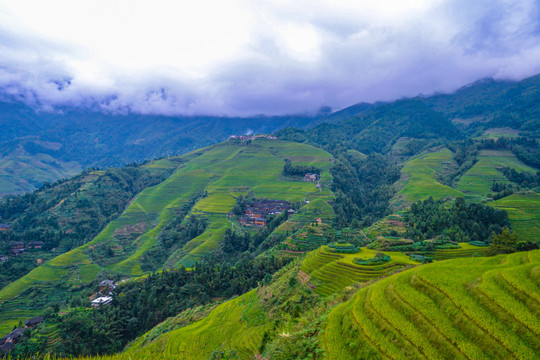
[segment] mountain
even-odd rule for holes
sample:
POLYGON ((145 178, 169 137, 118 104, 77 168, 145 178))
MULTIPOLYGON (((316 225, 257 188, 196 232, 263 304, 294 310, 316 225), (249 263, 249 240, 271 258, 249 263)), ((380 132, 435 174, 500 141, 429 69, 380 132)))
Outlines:
POLYGON ((123 165, 129 163, 184 153, 225 140, 228 136, 250 133, 268 133, 288 127, 312 129, 318 144, 347 142, 360 152, 387 152, 397 141, 408 149, 424 146, 423 142, 409 141, 410 137, 426 139, 443 138, 453 139, 465 136, 464 132, 477 133, 493 128, 512 133, 523 132, 538 134, 538 122, 540 93, 539 88, 540 75, 517 82, 485 79, 464 87, 454 93, 400 100, 389 103, 360 103, 332 113, 322 113, 316 116, 298 115, 274 117, 259 116, 246 118, 213 117, 207 116, 175 117, 133 114, 107 114, 86 109, 64 107, 52 112, 39 111, 14 100, 0 102, 0 126, 3 130, 0 136, 0 195, 23 193, 36 189, 44 183, 75 175, 85 168, 123 165))
MULTIPOLYGON (((129 278, 164 268, 183 266, 190 267, 218 248, 226 231, 232 226, 228 216, 240 196, 248 195, 260 198, 299 202, 299 211, 288 220, 289 231, 313 219, 319 212, 319 208, 334 196, 328 188, 331 177, 328 171, 332 158, 328 153, 310 146, 277 140, 256 139, 248 142, 232 140, 192 152, 177 158, 158 160, 141 166, 139 172, 160 171, 170 175, 158 184, 144 188, 117 217, 110 218, 106 227, 90 241, 52 259, 6 286, 0 292, 2 330, 6 330, 33 313, 37 314, 50 303, 67 294, 73 287, 84 289, 106 274, 129 278), (296 165, 312 165, 321 171, 321 189, 314 184, 281 175, 286 158, 296 165), (197 220, 198 231, 181 234, 179 225, 185 221, 188 225, 197 220), (19 318, 17 309, 23 303, 28 303, 19 318), (40 288, 37 298, 35 288, 40 288)), ((48 200, 47 204, 53 204, 61 212, 67 212, 71 202, 68 197, 64 200, 48 200)), ((86 195, 75 188, 75 200, 88 199, 86 195)), ((282 236, 286 232, 277 228, 270 231, 275 236, 282 236)), ((51 249, 50 239, 46 239, 44 249, 51 249)), ((108 176, 98 172, 95 176, 108 176)), ((37 216, 48 218, 44 213, 37 216)))
MULTIPOLYGON (((270 135, 238 136, 185 153, 121 167, 88 170, 21 196, 3 198, 0 202, 0 255, 5 255, 0 262, 0 331, 9 336, 0 340, 0 348, 27 359, 42 353, 60 357, 79 356, 115 359, 174 358, 212 359, 375 358, 533 358, 540 348, 539 267, 540 225, 540 138, 536 124, 538 76, 520 82, 480 81, 451 94, 421 97, 371 105, 363 104, 307 121, 302 128, 286 127, 270 135), (40 324, 23 331, 22 321, 35 317, 40 324)), ((167 126, 174 139, 172 120, 159 118, 153 127, 167 126)), ((125 151, 111 145, 94 156, 104 158, 109 151, 125 151)), ((31 125, 13 130, 24 141, 31 125)), ((109 131, 127 126, 113 116, 109 131)), ((156 149, 162 136, 148 127, 144 133, 154 135, 156 149)), ((31 118, 19 112, 22 124, 31 118)), ((88 126, 78 134, 90 134, 88 126)))

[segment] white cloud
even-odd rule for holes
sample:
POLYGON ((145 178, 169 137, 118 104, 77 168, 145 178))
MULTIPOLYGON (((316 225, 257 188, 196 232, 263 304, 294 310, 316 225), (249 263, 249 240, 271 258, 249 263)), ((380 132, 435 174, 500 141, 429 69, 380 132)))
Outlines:
POLYGON ((190 114, 197 113, 243 115, 263 112, 272 114, 309 111, 328 105, 338 108, 362 101, 386 100, 436 91, 449 91, 481 77, 490 76, 519 78, 540 72, 539 7, 534 0, 470 1, 466 0, 368 1, 289 0, 269 1, 144 1, 126 0, 104 1, 34 0, 0 1, 0 87, 29 100, 49 105, 76 104, 101 104, 102 108, 169 114, 190 114))

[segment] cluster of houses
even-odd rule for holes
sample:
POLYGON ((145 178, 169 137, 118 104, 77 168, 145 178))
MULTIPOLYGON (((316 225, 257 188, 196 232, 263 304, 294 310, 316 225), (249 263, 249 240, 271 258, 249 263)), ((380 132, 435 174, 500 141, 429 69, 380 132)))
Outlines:
POLYGON ((287 211, 290 213, 294 213, 294 210, 292 210, 289 202, 280 200, 261 200, 250 204, 245 208, 244 216, 239 217, 239 222, 244 225, 254 225, 260 227, 262 227, 266 225, 268 217, 271 215, 277 215, 287 211))
POLYGON ((35 327, 44 321, 44 317, 35 317, 25 321, 25 327, 17 328, 2 338, 0 338, 0 350, 4 353, 9 353, 18 342, 22 340, 24 333, 25 329, 31 329, 35 327))
POLYGON ((5 223, 0 223, 0 231, 6 231, 10 229, 11 228, 11 224, 5 223))
MULTIPOLYGON (((11 241, 10 243, 9 241, 9 246, 10 250, 9 251, 10 255, 15 256, 17 256, 23 253, 27 250, 32 249, 41 249, 44 243, 41 241, 32 241, 26 244, 22 241, 11 241)), ((4 255, 0 255, 0 262, 4 262, 8 260, 8 256, 4 255)))
POLYGON ((100 281, 100 290, 98 294, 101 295, 91 301, 92 306, 95 307, 105 306, 111 304, 113 299, 112 294, 112 290, 116 289, 117 283, 112 280, 107 280, 100 281))
POLYGON ((306 173, 303 179, 303 181, 310 182, 318 182, 320 179, 320 175, 318 174, 310 173, 306 173))
POLYGON ((234 139, 247 141, 248 140, 253 140, 262 138, 272 140, 276 140, 277 138, 278 137, 266 134, 258 134, 256 135, 233 135, 229 136, 229 139, 234 139))

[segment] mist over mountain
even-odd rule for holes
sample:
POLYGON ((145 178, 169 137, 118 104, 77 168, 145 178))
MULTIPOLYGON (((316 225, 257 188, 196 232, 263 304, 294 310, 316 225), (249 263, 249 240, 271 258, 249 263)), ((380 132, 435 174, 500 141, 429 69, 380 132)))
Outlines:
MULTIPOLYGON (((337 128, 352 126, 348 137, 370 127, 383 141, 377 151, 407 133, 396 132, 396 122, 399 117, 414 113, 411 125, 418 126, 436 124, 435 118, 446 119, 445 131, 433 135, 461 137, 463 127, 453 119, 473 119, 473 127, 506 126, 519 130, 534 131, 538 128, 539 76, 534 76, 519 82, 509 81, 481 80, 464 87, 454 93, 405 99, 389 103, 363 103, 333 112, 326 111, 313 115, 267 116, 245 117, 181 116, 144 115, 134 113, 114 114, 83 108, 63 107, 50 112, 31 107, 6 96, 0 104, 0 125, 3 130, 0 134, 0 171, 3 175, 0 185, 0 194, 18 193, 30 191, 46 182, 73 175, 87 167, 121 166, 127 163, 180 154, 225 140, 231 135, 254 133, 270 133, 287 127, 304 128, 313 128, 322 123, 336 124, 337 128)), ((374 139, 369 136, 363 140, 373 145, 374 139)))

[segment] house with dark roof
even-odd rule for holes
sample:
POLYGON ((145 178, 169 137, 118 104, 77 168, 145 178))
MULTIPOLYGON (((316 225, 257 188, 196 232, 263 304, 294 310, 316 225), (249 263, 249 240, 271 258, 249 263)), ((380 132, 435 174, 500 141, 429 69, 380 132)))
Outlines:
POLYGON ((116 287, 117 283, 112 280, 107 279, 100 282, 100 291, 111 290, 112 290, 116 287))
POLYGON ((42 317, 35 317, 25 321, 25 327, 29 328, 33 328, 44 321, 44 318, 42 317))
POLYGON ((6 231, 10 229, 11 228, 11 224, 5 223, 0 223, 0 231, 6 231))
POLYGON ((1 338, 3 339, 0 339, 0 349, 3 353, 7 354, 8 353, 12 350, 15 345, 15 344, 11 342, 7 342, 5 338, 1 338))
POLYGON ((30 249, 41 249, 43 245, 43 241, 31 241, 33 242, 29 242, 27 247, 30 249))
POLYGON ((6 341, 6 342, 17 343, 18 340, 23 336, 24 332, 24 328, 17 328, 11 332, 5 337, 6 341))

